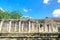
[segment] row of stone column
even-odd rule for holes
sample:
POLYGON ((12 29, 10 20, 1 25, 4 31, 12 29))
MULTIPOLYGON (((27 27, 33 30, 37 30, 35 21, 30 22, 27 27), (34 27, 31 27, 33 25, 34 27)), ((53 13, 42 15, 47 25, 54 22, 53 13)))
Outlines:
POLYGON ((52 32, 54 32, 54 30, 58 30, 58 29, 57 25, 52 23, 53 24, 45 23, 45 31, 52 32), (49 25, 49 26, 48 27, 48 25, 49 25), (54 27, 54 25, 55 25, 55 26, 54 27))
MULTIPOLYGON (((45 21, 44 26, 40 27, 39 26, 39 32, 58 32, 58 28, 57 25, 52 23, 50 24, 45 21), (55 25, 55 26, 54 27, 54 25, 55 25)), ((38 25, 40 26, 40 24, 38 25)))
MULTIPOLYGON (((22 23, 22 29, 21 26, 21 21, 19 21, 19 33, 21 28, 23 32, 24 28, 23 30, 24 27, 24 23, 22 23)), ((10 24, 9 27, 9 31, 10 33, 12 21, 10 21, 9 24, 10 24)), ((27 27, 29 27, 29 31, 27 32, 30 32, 30 26, 31 28, 30 24, 30 20, 29 22, 29 26, 27 27)), ((16 30, 16 23, 15 25, 15 32, 16 30)))
MULTIPOLYGON (((40 30, 44 30, 50 32, 52 32, 54 27, 52 23, 50 27, 50 24, 48 28, 47 23, 45 23, 44 27, 41 28, 40 25, 40 23, 35 24, 38 26, 35 26, 39 28, 37 28, 40 33, 40 30)), ((24 23, 20 23, 23 21, 19 21, 18 24, 19 24, 18 27, 19 27, 18 31, 21 32, 20 30, 21 28, 23 32, 24 28, 24 23)), ((8 32, 11 32, 12 25, 12 21, 10 20, 7 25, 7 28, 8 32)), ((31 25, 31 21, 28 21, 28 32, 31 32, 31 25)), ((3 19, 0 23, 0 32, 2 30, 2 26, 4 22, 4 21, 3 19)), ((15 23, 15 32, 17 30, 16 27, 17 25, 15 23)), ((33 26, 32 27, 34 27, 34 23, 32 23, 33 26)), ((56 30, 59 30, 57 28, 56 26, 56 30)), ((36 31, 36 30, 35 29, 35 31, 36 31)))
MULTIPOLYGON (((7 24, 7 31, 10 32, 11 32, 12 25, 12 21, 10 20, 7 24)), ((20 23, 23 21, 20 21, 18 22, 19 26, 18 24, 19 28, 19 29, 18 29, 20 33, 20 30, 21 28, 23 32, 24 28, 24 23, 20 23)), ((32 22, 28 21, 28 30, 29 28, 28 32, 31 32, 31 23, 32 22)), ((4 21, 2 20, 0 23, 0 31, 2 31, 2 29, 4 21)), ((14 31, 18 30, 16 29, 17 25, 15 23, 15 30, 14 31)))

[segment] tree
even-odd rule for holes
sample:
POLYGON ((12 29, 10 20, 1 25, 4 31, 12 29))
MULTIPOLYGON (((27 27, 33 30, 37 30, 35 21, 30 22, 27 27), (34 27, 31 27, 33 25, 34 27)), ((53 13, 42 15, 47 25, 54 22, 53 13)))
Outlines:
POLYGON ((12 11, 11 14, 11 18, 14 19, 18 19, 22 17, 23 16, 20 12, 16 11, 12 11))
POLYGON ((0 10, 0 19, 18 19, 22 17, 22 14, 20 12, 16 11, 8 12, 9 11, 2 12, 4 11, 0 10))
POLYGON ((9 12, 7 11, 4 12, 0 10, 0 19, 10 19, 10 17, 11 17, 9 12))
POLYGON ((10 13, 6 11, 7 12, 3 12, 3 19, 10 19, 11 17, 10 13))
POLYGON ((3 17, 3 13, 2 15, 3 11, 0 10, 0 19, 4 18, 3 17))

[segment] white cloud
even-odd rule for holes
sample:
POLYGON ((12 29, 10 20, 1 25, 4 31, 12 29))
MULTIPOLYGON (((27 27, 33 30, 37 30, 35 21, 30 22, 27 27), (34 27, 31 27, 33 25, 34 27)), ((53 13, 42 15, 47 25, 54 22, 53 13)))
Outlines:
POLYGON ((0 9, 1 11, 5 12, 5 11, 1 6, 0 9))
POLYGON ((53 12, 53 16, 56 17, 60 16, 60 9, 55 9, 53 12))
POLYGON ((59 3, 60 3, 60 0, 56 1, 59 3))
POLYGON ((27 11, 29 10, 24 8, 23 11, 25 12, 29 12, 27 11))
POLYGON ((48 4, 49 0, 44 0, 43 2, 44 4, 48 4))
POLYGON ((28 9, 24 8, 23 11, 26 12, 32 11, 31 7, 30 9, 28 9))

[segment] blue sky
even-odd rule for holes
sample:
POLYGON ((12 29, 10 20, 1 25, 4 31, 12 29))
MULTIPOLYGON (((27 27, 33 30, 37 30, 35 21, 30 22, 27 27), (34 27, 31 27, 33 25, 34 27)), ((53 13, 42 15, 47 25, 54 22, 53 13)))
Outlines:
POLYGON ((60 0, 0 0, 0 9, 4 10, 2 9, 10 11, 15 10, 21 11, 21 12, 24 16, 28 16, 34 18, 39 18, 52 17, 60 17, 60 0))

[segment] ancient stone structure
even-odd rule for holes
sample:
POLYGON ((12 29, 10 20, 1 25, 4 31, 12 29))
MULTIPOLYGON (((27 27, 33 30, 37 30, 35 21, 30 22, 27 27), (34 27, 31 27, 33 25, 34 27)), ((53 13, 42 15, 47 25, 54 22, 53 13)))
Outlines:
POLYGON ((27 35, 27 36, 29 35, 30 37, 32 34, 30 35, 30 34, 26 34, 26 33, 57 33, 60 32, 60 18, 31 19, 31 18, 24 18, 24 19, 6 19, 6 20, 4 20, 2 19, 0 20, 0 38, 3 35, 4 37, 5 35, 2 34, 6 34, 7 36, 6 37, 8 37, 8 36, 11 37, 11 35, 15 37, 18 35, 18 37, 21 37, 21 34, 20 33, 25 33, 23 34, 24 37, 24 34, 26 34, 25 36, 27 35), (12 34, 10 34, 11 32, 12 34), (17 33, 16 35, 15 33, 17 33), (20 36, 19 36, 20 35, 20 36))
POLYGON ((4 20, 0 20, 0 32, 3 32, 1 33, 6 32, 4 33, 8 32, 12 32, 10 33, 17 32, 21 33, 25 32, 29 32, 27 33, 34 32, 58 32, 60 29, 60 19, 58 18, 52 18, 40 19, 30 19, 26 18, 24 19, 10 19, 4 20), (42 23, 42 27, 40 27, 41 25, 42 23))

